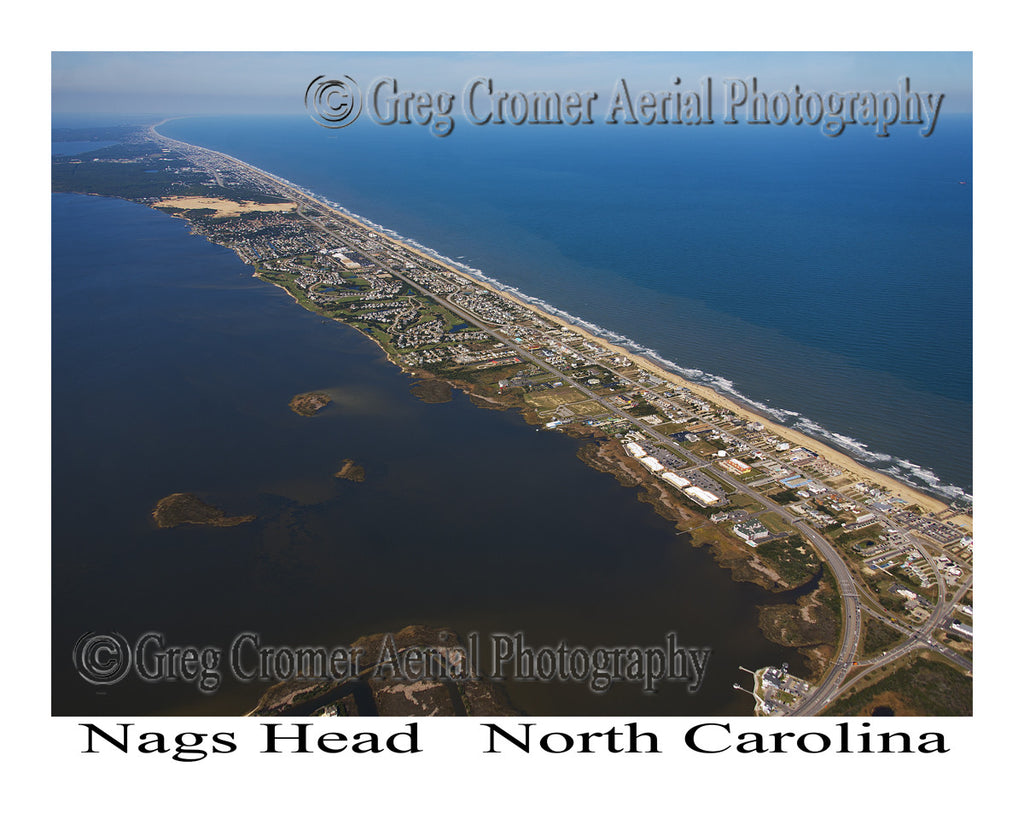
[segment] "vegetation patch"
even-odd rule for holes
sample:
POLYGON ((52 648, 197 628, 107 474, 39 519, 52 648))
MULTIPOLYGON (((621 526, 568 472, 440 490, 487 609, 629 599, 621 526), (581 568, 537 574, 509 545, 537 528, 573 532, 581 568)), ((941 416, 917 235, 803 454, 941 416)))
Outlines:
POLYGON ((445 380, 428 378, 420 380, 414 383, 410 389, 413 394, 422 401, 426 403, 444 403, 452 400, 452 392, 451 385, 445 380))
POLYGON ((363 482, 365 479, 365 469, 350 459, 345 459, 342 464, 341 468, 334 474, 334 477, 355 482, 363 482))
POLYGON ((903 638, 902 633, 892 628, 874 617, 868 617, 862 639, 861 651, 868 656, 873 656, 894 646, 903 638))
POLYGON ((289 404, 291 410, 300 415, 308 417, 315 415, 318 411, 327 406, 331 401, 330 396, 325 393, 319 392, 314 392, 294 396, 289 404))
POLYGON ((159 500, 152 513, 154 519, 160 528, 173 528, 183 524, 206 525, 224 527, 236 526, 256 519, 254 515, 229 517, 221 510, 204 502, 194 495, 186 493, 175 493, 159 500))
POLYGON ((797 648, 810 659, 816 673, 822 673, 833 650, 839 634, 839 619, 834 610, 829 599, 834 587, 831 575, 823 575, 816 589, 812 592, 799 598, 795 604, 784 604, 761 606, 759 614, 759 626, 768 639, 781 645, 797 648))
POLYGON ((932 655, 914 657, 912 661, 876 682, 872 682, 837 701, 824 714, 828 716, 871 716, 875 709, 881 707, 889 707, 895 716, 970 716, 973 711, 973 679, 945 662, 930 659, 932 655))
POLYGON ((797 502, 801 499, 796 490, 791 489, 787 489, 780 492, 770 495, 771 499, 781 505, 786 505, 797 502))
POLYGON ((786 582, 795 587, 812 579, 822 566, 816 553, 800 536, 795 535, 785 539, 768 541, 757 547, 757 555, 778 573, 786 582))

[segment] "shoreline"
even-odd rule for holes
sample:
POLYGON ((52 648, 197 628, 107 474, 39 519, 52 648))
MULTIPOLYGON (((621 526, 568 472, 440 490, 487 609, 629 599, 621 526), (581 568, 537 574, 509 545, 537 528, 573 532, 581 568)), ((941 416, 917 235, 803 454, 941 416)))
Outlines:
MULTIPOLYGON (((305 192, 292 183, 228 154, 188 143, 160 134, 156 129, 175 116, 150 126, 150 132, 160 139, 209 152, 238 164, 288 191, 299 201, 310 201, 330 212, 335 217, 351 223, 443 268, 459 277, 500 296, 558 326, 574 332, 588 341, 617 355, 626 357, 668 383, 687 390, 746 420, 761 423, 767 432, 814 451, 852 477, 852 482, 862 481, 879 485, 909 505, 916 504, 926 513, 944 512, 950 504, 896 478, 871 468, 815 437, 770 420, 760 413, 720 393, 711 387, 692 382, 665 368, 642 353, 630 350, 552 313, 490 282, 476 277, 402 239, 390 235, 383 229, 335 207, 314 194, 305 192)), ((973 515, 960 514, 950 521, 973 532, 973 515)))

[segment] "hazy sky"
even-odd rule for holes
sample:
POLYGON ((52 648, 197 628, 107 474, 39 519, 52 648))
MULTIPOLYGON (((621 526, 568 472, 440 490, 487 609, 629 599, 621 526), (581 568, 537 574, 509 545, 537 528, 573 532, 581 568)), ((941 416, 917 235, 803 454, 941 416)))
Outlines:
POLYGON ((899 77, 910 76, 912 90, 946 94, 943 112, 969 112, 972 104, 972 55, 968 52, 817 52, 601 53, 597 52, 323 53, 301 52, 52 52, 52 110, 54 114, 103 113, 127 114, 304 113, 303 94, 313 77, 350 75, 364 90, 375 78, 395 77, 401 90, 450 91, 459 95, 467 82, 478 75, 493 78, 497 87, 522 92, 537 90, 610 92, 617 79, 625 78, 632 90, 670 91, 673 78, 682 77, 682 87, 693 87, 701 77, 711 76, 718 94, 723 79, 757 77, 762 90, 789 91, 795 83, 805 91, 894 91, 899 77))

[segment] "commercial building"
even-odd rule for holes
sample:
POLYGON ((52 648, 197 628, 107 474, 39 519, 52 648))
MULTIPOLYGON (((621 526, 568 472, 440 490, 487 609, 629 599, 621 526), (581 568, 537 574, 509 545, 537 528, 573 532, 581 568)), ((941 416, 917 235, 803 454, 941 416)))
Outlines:
POLYGON ((690 486, 690 481, 680 476, 673 472, 665 471, 661 473, 660 477, 678 489, 683 489, 688 486, 690 486))
POLYGON ((751 466, 740 460, 735 458, 731 458, 722 462, 722 467, 736 475, 742 475, 751 471, 751 466))
POLYGON ((750 545, 755 546, 759 543, 771 537, 770 531, 755 517, 734 526, 733 531, 750 545))
POLYGON ((704 507, 721 502, 721 498, 717 495, 713 493, 695 486, 691 486, 684 490, 685 494, 701 506, 704 507))
POLYGON ((655 458, 651 456, 644 456, 639 459, 641 464, 642 464, 650 471, 656 474, 664 470, 664 466, 655 458))

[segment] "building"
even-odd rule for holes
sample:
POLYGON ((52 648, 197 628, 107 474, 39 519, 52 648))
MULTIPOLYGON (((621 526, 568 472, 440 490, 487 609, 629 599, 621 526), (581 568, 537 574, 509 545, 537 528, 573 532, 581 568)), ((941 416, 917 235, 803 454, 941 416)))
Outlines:
POLYGON ((954 620, 947 630, 961 635, 973 640, 973 630, 972 626, 954 620))
POLYGON ((751 471, 751 466, 740 460, 735 458, 731 458, 722 462, 722 467, 736 475, 742 475, 751 471))
POLYGON ((690 481, 680 476, 673 472, 665 471, 661 473, 660 477, 678 489, 685 489, 685 487, 690 486, 690 481))
POLYGON ((721 498, 717 495, 713 493, 695 486, 690 486, 684 490, 684 493, 702 507, 706 507, 710 505, 714 505, 721 502, 721 498))
POLYGON ((646 451, 640 446, 634 442, 631 441, 626 444, 626 451, 633 457, 639 459, 646 456, 646 451))
POLYGON ((733 531, 750 545, 755 546, 760 542, 770 538, 771 534, 761 521, 755 518, 751 518, 734 526, 733 531))
POLYGON ((817 453, 816 453, 803 447, 799 447, 792 450, 789 456, 788 460, 792 463, 798 464, 818 458, 817 453))
POLYGON ((664 466, 655 458, 651 456, 645 456, 639 459, 641 464, 642 464, 650 471, 656 474, 664 470, 664 466))

